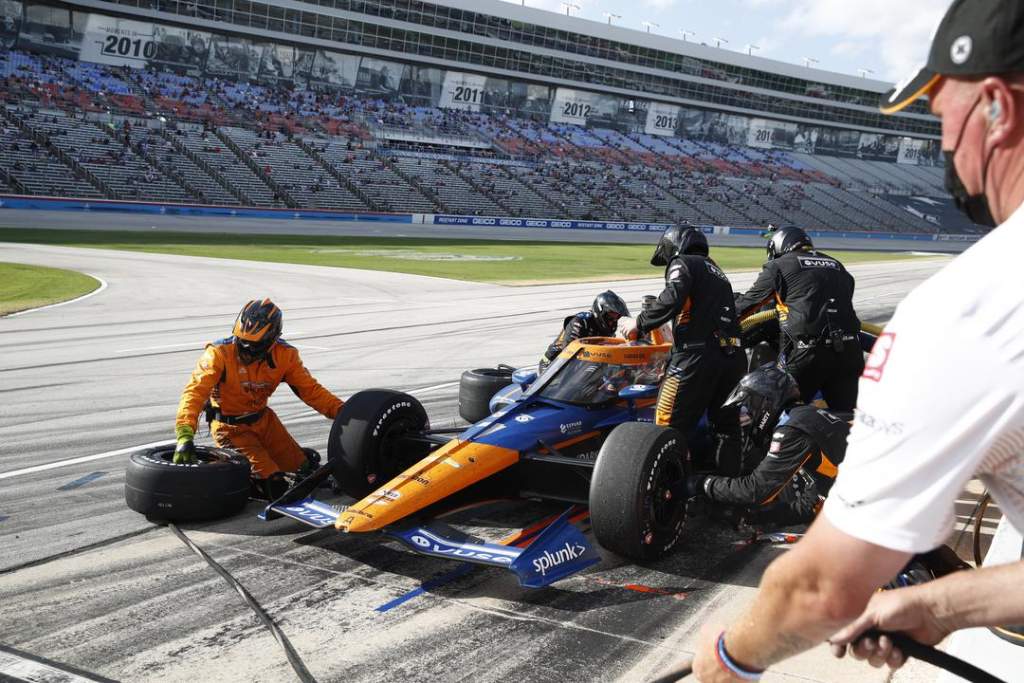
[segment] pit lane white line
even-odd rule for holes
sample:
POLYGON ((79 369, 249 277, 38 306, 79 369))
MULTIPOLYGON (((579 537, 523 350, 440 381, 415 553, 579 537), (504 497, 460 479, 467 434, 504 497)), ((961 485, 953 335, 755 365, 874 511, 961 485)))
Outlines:
MULTIPOLYGON (((68 459, 8 472, 0 473, 0 480, 46 471, 112 457, 129 454, 137 450, 168 445, 175 443, 173 439, 138 445, 97 454, 68 459)), ((425 387, 406 392, 413 395, 457 386, 460 382, 449 382, 447 383, 425 387)), ((304 422, 323 418, 317 413, 310 411, 308 414, 304 413, 299 417, 289 420, 289 424, 304 422)))
MULTIPOLYGON (((163 345, 158 345, 142 347, 135 347, 112 351, 117 354, 124 353, 179 348, 187 349, 191 347, 201 351, 211 340, 207 339, 208 340, 187 342, 163 345)), ((306 332, 294 332, 290 333, 296 337, 306 334, 306 332)), ((303 348, 311 348, 322 349, 322 347, 307 346, 303 348)), ((298 342, 293 345, 300 346, 298 342)))
POLYGON ((95 683, 95 679, 85 677, 35 661, 4 652, 0 652, 0 679, 5 680, 19 681, 46 683, 46 682, 61 683, 95 683))
POLYGON ((9 318, 23 315, 39 311, 63 306, 82 301, 98 294, 105 290, 108 286, 107 282, 101 278, 90 273, 83 273, 100 282, 100 287, 86 294, 70 300, 13 313, 6 316, 0 316, 9 318))

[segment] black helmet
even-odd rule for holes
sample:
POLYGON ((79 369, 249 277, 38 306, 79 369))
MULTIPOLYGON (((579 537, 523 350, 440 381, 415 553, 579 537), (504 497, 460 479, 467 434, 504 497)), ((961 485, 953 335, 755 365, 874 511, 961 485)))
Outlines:
POLYGON ((702 231, 689 227, 688 222, 681 225, 673 225, 665 230, 656 248, 650 263, 655 266, 666 266, 671 259, 678 254, 691 254, 708 256, 709 250, 707 238, 702 231))
POLYGON ((243 361, 250 362, 263 358, 280 336, 282 331, 283 316, 281 310, 269 299, 249 301, 243 308, 236 319, 232 333, 243 361))
POLYGON ((792 376, 776 366, 765 366, 754 371, 743 377, 737 386, 726 400, 722 407, 734 407, 739 410, 741 427, 760 448, 768 446, 772 434, 783 410, 792 405, 799 402, 801 397, 798 385, 792 376))
POLYGON ((595 299, 592 306, 592 312, 596 317, 601 327, 609 334, 615 330, 619 318, 631 316, 629 310, 622 298, 612 291, 608 290, 598 295, 595 299))
POLYGON ((813 248, 813 244, 810 238, 803 229, 795 226, 788 226, 776 230, 771 233, 767 246, 767 252, 769 260, 771 260, 802 247, 813 248))

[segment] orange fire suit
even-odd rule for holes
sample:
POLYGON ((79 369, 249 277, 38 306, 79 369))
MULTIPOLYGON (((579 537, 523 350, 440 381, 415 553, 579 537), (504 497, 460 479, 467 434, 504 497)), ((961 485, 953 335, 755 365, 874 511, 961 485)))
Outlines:
POLYGON ((281 382, 287 383, 301 400, 330 419, 334 419, 344 402, 319 384, 302 363, 298 350, 283 340, 277 340, 263 360, 247 365, 240 361, 233 337, 208 344, 183 392, 177 413, 176 426, 187 425, 196 431, 199 417, 208 401, 223 420, 215 419, 211 422, 211 431, 216 445, 240 452, 251 461, 253 477, 264 479, 278 472, 295 472, 305 461, 305 454, 266 403, 281 382), (224 420, 235 421, 241 418, 245 423, 227 424, 224 420))

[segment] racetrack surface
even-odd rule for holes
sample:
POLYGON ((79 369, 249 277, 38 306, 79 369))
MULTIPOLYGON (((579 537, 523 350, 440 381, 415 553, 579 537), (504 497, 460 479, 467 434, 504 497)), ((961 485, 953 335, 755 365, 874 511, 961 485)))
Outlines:
MULTIPOLYGON (((69 268, 95 274, 110 284, 101 294, 67 306, 0 320, 0 643, 119 681, 283 681, 293 677, 279 649, 234 592, 170 533, 126 509, 123 500, 124 453, 71 464, 63 461, 171 439, 178 396, 204 343, 226 335, 241 303, 268 294, 285 310, 285 334, 320 381, 344 397, 369 386, 408 390, 423 401, 435 427, 458 424, 455 399, 459 374, 469 367, 534 364, 565 316, 588 306, 595 293, 612 286, 637 310, 641 296, 661 289, 655 268, 651 280, 510 288, 380 272, 0 243, 0 260, 69 268)), ((712 614, 726 617, 748 601, 766 564, 783 551, 767 545, 742 545, 743 535, 707 521, 694 526, 676 554, 642 568, 608 556, 600 566, 543 590, 520 589, 512 575, 479 567, 463 574, 453 562, 418 557, 383 539, 314 531, 288 520, 260 523, 253 503, 241 515, 214 523, 185 525, 187 534, 238 577, 282 627, 318 681, 430 680, 637 681, 687 653, 695 628, 712 614)), ((947 261, 923 260, 856 266, 858 310, 865 320, 885 320, 903 294, 947 261)), ((282 389, 271 403, 300 443, 324 450, 329 424, 282 389)), ((796 658, 764 680, 837 681, 881 680, 860 665, 843 661, 824 671, 807 658, 796 658)), ((471 522, 483 528, 520 525, 552 510, 534 503, 534 507, 471 522)), ((753 272, 733 275, 737 290, 751 283, 753 272)))

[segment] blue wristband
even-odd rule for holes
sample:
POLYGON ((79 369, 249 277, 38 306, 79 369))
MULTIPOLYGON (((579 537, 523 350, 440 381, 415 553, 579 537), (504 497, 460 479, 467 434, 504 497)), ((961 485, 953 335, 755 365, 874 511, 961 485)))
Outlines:
POLYGON ((716 645, 716 653, 717 659, 721 667, 730 674, 743 680, 752 681, 759 681, 764 671, 753 671, 745 669, 731 658, 725 648, 724 637, 724 630, 718 637, 716 645))

